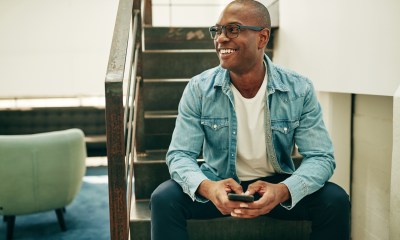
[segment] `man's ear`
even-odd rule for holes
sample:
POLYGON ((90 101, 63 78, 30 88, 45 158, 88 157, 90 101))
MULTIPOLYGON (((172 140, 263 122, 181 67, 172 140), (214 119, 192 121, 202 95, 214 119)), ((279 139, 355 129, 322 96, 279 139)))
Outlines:
POLYGON ((269 40, 270 36, 270 32, 269 29, 265 28, 266 29, 261 30, 259 36, 258 50, 259 49, 260 49, 264 48, 267 44, 269 40))

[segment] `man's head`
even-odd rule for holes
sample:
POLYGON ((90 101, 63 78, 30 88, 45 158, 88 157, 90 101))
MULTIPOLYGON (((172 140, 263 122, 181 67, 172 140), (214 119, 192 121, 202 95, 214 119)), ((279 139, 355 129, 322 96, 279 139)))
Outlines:
POLYGON ((260 31, 257 31, 241 28, 239 34, 236 38, 228 38, 222 30, 221 34, 214 41, 216 50, 222 67, 236 73, 240 74, 248 72, 258 63, 262 60, 265 48, 268 42, 270 33, 271 26, 269 12, 263 4, 253 0, 235 0, 226 7, 221 14, 215 26, 223 26, 229 24, 235 24, 245 26, 250 26, 264 28, 260 31))

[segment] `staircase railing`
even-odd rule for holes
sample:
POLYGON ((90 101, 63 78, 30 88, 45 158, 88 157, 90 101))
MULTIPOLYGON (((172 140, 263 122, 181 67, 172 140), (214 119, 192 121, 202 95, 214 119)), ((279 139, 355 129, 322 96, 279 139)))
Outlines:
POLYGON ((120 0, 116 20, 105 82, 106 110, 107 147, 109 191, 110 233, 111 239, 126 239, 130 238, 129 227, 130 211, 132 199, 133 163, 137 156, 136 151, 144 152, 144 134, 141 134, 143 128, 144 119, 143 104, 140 100, 142 80, 142 56, 143 40, 142 36, 143 26, 143 14, 145 1, 139 0, 120 0), (128 79, 125 110, 123 106, 123 99, 124 95, 123 81, 126 74, 128 79))

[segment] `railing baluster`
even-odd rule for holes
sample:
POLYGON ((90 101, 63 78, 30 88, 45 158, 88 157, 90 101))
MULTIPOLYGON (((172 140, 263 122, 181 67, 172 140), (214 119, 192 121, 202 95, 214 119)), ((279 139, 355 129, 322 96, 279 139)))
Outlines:
POLYGON ((136 34, 135 34, 137 30, 137 20, 138 12, 139 11, 135 10, 134 11, 133 27, 132 34, 133 42, 132 46, 130 66, 127 91, 125 108, 124 115, 124 124, 125 134, 124 133, 125 141, 126 143, 126 124, 128 119, 126 118, 128 117, 127 112, 130 94, 131 84, 131 80, 133 64, 135 56, 136 34))
MULTIPOLYGON (((134 109, 133 108, 134 100, 136 95, 135 91, 136 87, 136 81, 134 81, 134 85, 133 87, 130 106, 129 115, 129 119, 128 132, 126 152, 125 157, 126 157, 125 166, 125 177, 127 174, 127 169, 128 169, 130 153, 132 148, 131 147, 130 140, 136 136, 132 134, 132 118, 134 109)), ((133 79, 136 80, 137 70, 137 64, 138 54, 140 46, 138 43, 135 49, 135 57, 133 69, 133 79)))
MULTIPOLYGON (((135 160, 136 154, 135 141, 135 137, 133 137, 132 140, 131 147, 134 151, 131 151, 131 157, 129 177, 128 177, 130 181, 129 180, 128 195, 128 210, 127 214, 128 220, 128 233, 129 231, 129 224, 131 208, 132 191, 133 173, 133 164, 135 160)), ((141 77, 137 77, 136 84, 135 104, 135 110, 134 114, 133 123, 134 129, 133 127, 133 132, 132 136, 135 136, 136 130, 135 126, 136 126, 137 119, 137 115, 138 111, 136 109, 137 109, 138 101, 140 86, 141 77)))

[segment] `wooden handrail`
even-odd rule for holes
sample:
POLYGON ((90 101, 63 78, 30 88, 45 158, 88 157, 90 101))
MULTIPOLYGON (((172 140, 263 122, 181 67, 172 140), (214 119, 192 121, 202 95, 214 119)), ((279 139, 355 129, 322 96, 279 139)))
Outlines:
POLYGON ((142 77, 141 54, 143 23, 142 17, 140 9, 144 7, 141 0, 120 0, 116 20, 106 76, 105 82, 106 104, 107 153, 108 163, 109 194, 110 224, 110 236, 112 240, 129 239, 129 221, 132 190, 133 168, 133 160, 136 155, 136 145, 139 145, 139 140, 135 141, 136 137, 136 132, 140 132, 143 125, 143 104, 140 100, 140 86, 142 77), (126 67, 129 67, 129 75, 126 99, 126 105, 124 110, 123 103, 123 80, 126 67), (128 48, 130 38, 133 43, 130 59, 127 59, 128 48), (130 172, 127 179, 127 170, 130 162, 130 172), (132 92, 131 92, 132 76, 134 80, 132 92), (127 193, 127 180, 129 179, 128 196, 127 193), (130 30, 132 20, 132 33, 130 36, 130 30), (127 148, 125 148, 125 141, 126 140, 127 148), (130 110, 128 118, 128 109, 130 110))

